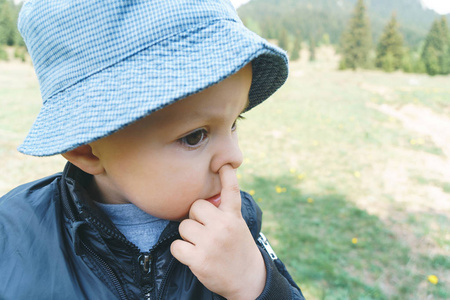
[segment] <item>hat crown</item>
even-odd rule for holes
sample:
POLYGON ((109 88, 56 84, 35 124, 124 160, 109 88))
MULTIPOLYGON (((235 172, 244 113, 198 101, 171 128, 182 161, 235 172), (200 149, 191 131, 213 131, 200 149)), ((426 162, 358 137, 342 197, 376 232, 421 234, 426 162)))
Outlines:
POLYGON ((44 103, 52 96, 89 76, 106 68, 134 54, 155 44, 162 42, 169 36, 211 24, 216 21, 225 19, 236 22, 241 22, 229 0, 134 0, 130 1, 118 0, 60 0, 56 1, 40 0, 29 0, 24 5, 20 13, 18 27, 28 47, 40 84, 41 92, 44 103))

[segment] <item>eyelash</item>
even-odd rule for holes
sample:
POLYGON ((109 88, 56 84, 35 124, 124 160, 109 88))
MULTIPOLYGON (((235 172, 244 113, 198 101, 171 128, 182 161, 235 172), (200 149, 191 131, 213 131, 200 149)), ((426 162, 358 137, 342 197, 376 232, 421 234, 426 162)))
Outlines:
MULTIPOLYGON (((208 133, 206 129, 202 128, 200 128, 196 130, 179 139, 178 142, 182 145, 190 149, 195 149, 199 147, 206 139, 208 137, 208 133), (200 138, 200 140, 192 144, 192 143, 188 141, 189 138, 193 138, 197 139, 200 138), (196 135, 201 134, 201 137, 196 135)), ((233 124, 231 128, 232 131, 235 131, 237 128, 237 120, 241 120, 245 118, 241 115, 239 115, 235 122, 233 124)))
POLYGON ((237 121, 239 120, 243 120, 246 118, 244 117, 240 114, 234 122, 231 129, 233 130, 231 131, 235 131, 237 128, 237 121))

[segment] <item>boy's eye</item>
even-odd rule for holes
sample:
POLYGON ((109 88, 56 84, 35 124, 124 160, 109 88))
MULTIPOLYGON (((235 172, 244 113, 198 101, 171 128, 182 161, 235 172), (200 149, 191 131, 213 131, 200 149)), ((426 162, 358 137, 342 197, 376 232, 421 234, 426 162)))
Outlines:
POLYGON ((235 131, 237 127, 237 124, 236 124, 238 120, 241 120, 246 119, 241 115, 238 116, 238 117, 234 122, 231 128, 232 131, 235 131))
POLYGON ((195 147, 202 143, 206 138, 207 136, 207 131, 204 129, 199 129, 191 133, 186 136, 181 138, 180 141, 183 145, 185 145, 189 147, 195 147))

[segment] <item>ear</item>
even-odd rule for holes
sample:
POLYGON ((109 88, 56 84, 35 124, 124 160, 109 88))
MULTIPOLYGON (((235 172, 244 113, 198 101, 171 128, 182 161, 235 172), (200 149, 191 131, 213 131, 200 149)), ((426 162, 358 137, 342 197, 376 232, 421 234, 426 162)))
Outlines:
POLYGON ((99 158, 93 154, 92 149, 90 145, 86 144, 64 153, 61 155, 65 158, 70 162, 85 172, 94 175, 98 175, 104 172, 104 169, 99 158))

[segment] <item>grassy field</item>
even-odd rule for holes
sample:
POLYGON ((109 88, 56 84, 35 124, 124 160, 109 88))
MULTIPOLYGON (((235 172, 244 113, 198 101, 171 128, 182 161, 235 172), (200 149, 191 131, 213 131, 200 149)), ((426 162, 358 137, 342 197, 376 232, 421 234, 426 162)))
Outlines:
MULTIPOLYGON (((239 124, 240 141, 245 157, 244 163, 238 173, 242 188, 250 192, 264 210, 264 230, 276 252, 283 260, 308 299, 450 299, 450 77, 436 77, 399 73, 388 74, 374 71, 340 72, 335 70, 336 58, 330 49, 320 49, 316 63, 303 61, 292 63, 289 81, 272 99, 248 113, 239 124)), ((61 158, 30 158, 17 153, 15 149, 24 137, 40 106, 38 85, 30 64, 0 63, 0 152, 3 171, 0 175, 0 195, 19 184, 61 170, 64 162, 61 158)))

